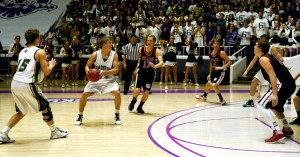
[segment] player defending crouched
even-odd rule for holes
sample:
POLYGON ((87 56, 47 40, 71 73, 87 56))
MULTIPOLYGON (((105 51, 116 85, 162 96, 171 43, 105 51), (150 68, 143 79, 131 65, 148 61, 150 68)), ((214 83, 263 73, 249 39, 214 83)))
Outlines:
POLYGON ((35 83, 43 81, 44 74, 49 75, 55 66, 57 62, 53 59, 49 61, 49 68, 46 58, 46 54, 44 50, 37 47, 40 43, 39 32, 37 29, 30 28, 25 33, 25 38, 27 42, 28 46, 21 51, 19 55, 18 61, 18 65, 16 73, 13 78, 11 85, 11 92, 16 105, 16 112, 10 119, 0 134, 0 142, 5 143, 12 143, 16 140, 14 140, 8 136, 10 129, 16 125, 27 113, 29 108, 31 108, 37 112, 42 111, 43 120, 47 123, 51 131, 50 139, 54 139, 63 138, 67 136, 69 132, 60 129, 54 125, 53 115, 47 99, 44 95, 39 87, 35 83))
POLYGON ((102 78, 96 82, 93 82, 89 81, 86 85, 84 89, 84 92, 81 97, 79 105, 79 112, 76 122, 75 120, 75 125, 80 125, 82 124, 83 116, 83 112, 87 102, 87 98, 93 94, 98 93, 98 92, 104 94, 111 93, 115 97, 114 101, 115 105, 115 124, 120 125, 121 123, 120 114, 119 112, 121 104, 121 98, 119 90, 119 86, 116 80, 115 79, 114 75, 118 73, 118 56, 116 52, 111 50, 112 48, 112 43, 111 39, 107 37, 102 37, 101 40, 102 45, 102 49, 97 51, 92 54, 86 64, 85 69, 86 73, 87 73, 94 62, 95 68, 102 70, 101 71, 99 75, 102 75, 102 78))
POLYGON ((205 90, 203 95, 198 95, 197 94, 196 99, 199 99, 203 101, 206 101, 206 98, 212 86, 214 88, 216 93, 219 97, 221 105, 225 105, 226 103, 220 92, 219 85, 222 81, 225 75, 225 71, 232 63, 228 56, 227 56, 226 52, 221 50, 220 47, 220 41, 216 39, 214 39, 213 44, 213 51, 209 53, 210 62, 210 66, 209 75, 207 78, 208 82, 206 84, 205 90))
POLYGON ((259 63, 264 79, 268 81, 272 85, 268 91, 259 101, 257 108, 267 122, 272 126, 273 132, 273 136, 265 140, 265 142, 270 143, 274 143, 283 139, 287 136, 293 135, 294 133, 287 121, 284 114, 284 105, 286 101, 294 92, 296 87, 295 82, 293 78, 288 70, 281 61, 272 55, 268 54, 268 52, 270 45, 265 38, 260 38, 257 42, 254 48, 255 55, 259 57, 259 63), (272 111, 276 116, 283 124, 283 129, 281 130, 276 122, 274 117, 272 111))
POLYGON ((155 44, 156 40, 155 36, 151 35, 150 34, 147 38, 147 46, 141 47, 139 51, 140 53, 137 68, 135 73, 137 73, 137 79, 136 77, 135 87, 132 100, 128 107, 129 111, 132 111, 136 102, 142 86, 145 90, 140 103, 137 109, 137 112, 141 113, 145 113, 144 112, 142 108, 144 104, 148 98, 156 73, 155 74, 155 69, 161 67, 163 63, 163 60, 159 49, 154 47, 154 42, 155 44), (159 63, 155 65, 156 59, 158 59, 159 63))

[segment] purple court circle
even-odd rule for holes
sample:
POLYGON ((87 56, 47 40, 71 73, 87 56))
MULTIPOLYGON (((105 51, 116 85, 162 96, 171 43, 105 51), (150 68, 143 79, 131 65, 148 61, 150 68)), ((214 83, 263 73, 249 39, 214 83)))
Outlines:
MULTIPOLYGON (((218 105, 216 106, 209 107, 205 106, 197 107, 200 108, 200 109, 186 113, 177 117, 173 119, 167 124, 166 129, 166 133, 171 140, 179 146, 188 151, 194 154, 199 156, 204 157, 204 155, 194 151, 181 144, 180 142, 182 142, 190 144, 204 147, 208 147, 218 149, 223 149, 235 151, 255 152, 270 153, 284 153, 286 154, 291 153, 295 154, 300 154, 300 151, 276 151, 264 150, 246 149, 242 149, 226 147, 222 147, 218 146, 208 145, 186 141, 176 137, 171 134, 171 130, 179 126, 180 126, 191 123, 197 123, 202 121, 221 120, 232 119, 253 118, 261 122, 261 121, 254 117, 248 117, 232 118, 212 119, 197 121, 186 122, 172 126, 173 123, 178 120, 184 117, 194 113, 196 112, 200 112, 205 110, 212 109, 219 107, 224 107, 219 105, 218 105)), ((162 120, 171 115, 192 109, 196 109, 195 108, 192 108, 183 110, 171 113, 158 119, 151 124, 148 128, 148 135, 152 142, 160 148, 172 155, 175 156, 180 156, 175 154, 171 151, 164 147, 156 141, 152 135, 151 131, 154 125, 161 120, 162 120)), ((300 145, 300 143, 296 140, 289 138, 293 141, 299 145, 300 145)))

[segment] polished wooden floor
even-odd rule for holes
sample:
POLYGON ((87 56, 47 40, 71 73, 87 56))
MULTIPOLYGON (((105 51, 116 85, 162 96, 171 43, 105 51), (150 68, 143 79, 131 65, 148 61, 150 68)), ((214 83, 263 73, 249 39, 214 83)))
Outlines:
MULTIPOLYGON (((208 102, 200 102, 193 97, 204 90, 203 85, 197 87, 190 85, 184 89, 180 83, 177 90, 170 86, 167 92, 156 81, 153 91, 144 107, 146 114, 139 114, 135 111, 129 112, 127 108, 133 94, 122 95, 121 117, 122 125, 114 125, 114 112, 113 97, 109 95, 96 95, 90 98, 85 109, 83 125, 79 126, 74 125, 78 110, 78 102, 85 84, 82 80, 79 86, 63 89, 58 86, 54 87, 42 87, 45 94, 52 101, 51 106, 54 114, 55 124, 62 129, 67 129, 70 133, 67 139, 49 140, 50 134, 49 128, 42 120, 41 114, 30 113, 17 125, 11 131, 9 135, 17 141, 12 144, 0 144, 0 157, 86 157, 103 156, 113 157, 128 156, 132 157, 151 156, 155 157, 174 156, 265 156, 300 156, 300 126, 292 126, 295 132, 294 136, 284 140, 284 144, 267 144, 262 141, 271 135, 272 131, 267 124, 263 125, 263 119, 256 115, 256 108, 243 108, 242 104, 249 98, 249 85, 240 85, 220 86, 228 105, 221 107, 218 103, 218 97, 213 93, 209 94, 208 102), (179 138, 185 139, 178 142, 179 138), (187 126, 178 123, 189 124, 187 126), (191 141, 185 143, 182 141, 191 141)), ((6 122, 14 112, 14 103, 9 92, 10 81, 0 82, 0 129, 2 129, 6 122)), ((286 105, 285 111, 290 122, 296 115, 293 105, 286 105)))

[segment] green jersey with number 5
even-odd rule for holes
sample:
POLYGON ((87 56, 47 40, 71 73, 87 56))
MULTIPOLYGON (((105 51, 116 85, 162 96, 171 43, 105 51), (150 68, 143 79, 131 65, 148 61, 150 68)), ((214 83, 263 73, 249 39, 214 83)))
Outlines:
POLYGON ((40 63, 35 60, 35 56, 36 52, 40 49, 37 47, 32 47, 28 48, 25 48, 20 52, 18 60, 18 65, 17 70, 13 78, 13 80, 14 80, 25 83, 35 83, 40 82, 43 80, 44 76, 44 74, 41 69, 40 63))

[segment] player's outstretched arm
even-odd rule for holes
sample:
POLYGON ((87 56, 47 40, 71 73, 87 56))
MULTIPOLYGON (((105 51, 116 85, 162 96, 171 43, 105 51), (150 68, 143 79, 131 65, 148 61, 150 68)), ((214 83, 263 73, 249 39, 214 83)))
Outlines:
POLYGON ((259 58, 255 55, 254 57, 247 67, 244 73, 243 74, 244 77, 247 77, 247 73, 252 69, 258 59, 259 58))

